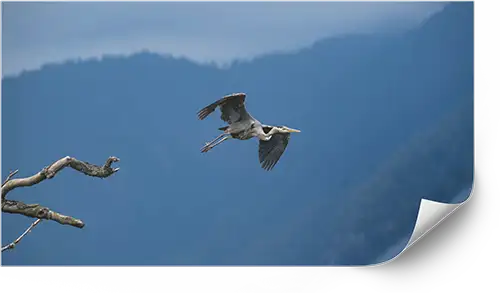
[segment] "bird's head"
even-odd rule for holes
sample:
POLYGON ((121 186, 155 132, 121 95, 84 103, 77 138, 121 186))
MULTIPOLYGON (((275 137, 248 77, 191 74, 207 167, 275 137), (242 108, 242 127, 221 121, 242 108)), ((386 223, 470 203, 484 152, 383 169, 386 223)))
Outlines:
POLYGON ((279 126, 278 128, 280 132, 285 133, 300 133, 301 131, 296 129, 290 128, 286 126, 279 126))

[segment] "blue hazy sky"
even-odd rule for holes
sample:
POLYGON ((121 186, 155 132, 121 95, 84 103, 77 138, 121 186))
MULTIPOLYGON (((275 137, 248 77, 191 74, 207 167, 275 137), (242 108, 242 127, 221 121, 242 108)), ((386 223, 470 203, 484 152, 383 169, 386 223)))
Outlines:
MULTIPOLYGON (((150 52, 56 64, 2 78, 2 176, 17 168, 20 176, 28 176, 65 155, 101 165, 110 154, 120 158, 118 173, 101 181, 66 169, 54 178, 33 187, 13 190, 7 198, 28 203, 39 203, 61 213, 82 219, 86 225, 82 230, 45 220, 13 250, 2 254, 3 265, 151 265, 182 264, 361 265, 389 259, 399 252, 413 230, 421 198, 454 204, 471 188, 473 176, 473 3, 448 4, 418 3, 243 4, 102 4, 4 4, 3 65, 13 72, 53 59, 146 49, 150 52), (223 124, 218 111, 200 122, 195 113, 227 93, 245 92, 248 111, 265 124, 290 126, 303 132, 292 135, 287 150, 271 172, 263 171, 258 162, 258 141, 229 140, 205 154, 199 152, 204 143, 218 135, 223 124), (213 59, 218 61, 280 49, 296 49, 318 39, 311 47, 258 57, 224 68, 159 54, 154 51, 184 54, 199 61, 213 59)), ((2 214, 2 245, 16 238, 33 220, 19 215, 2 214)))

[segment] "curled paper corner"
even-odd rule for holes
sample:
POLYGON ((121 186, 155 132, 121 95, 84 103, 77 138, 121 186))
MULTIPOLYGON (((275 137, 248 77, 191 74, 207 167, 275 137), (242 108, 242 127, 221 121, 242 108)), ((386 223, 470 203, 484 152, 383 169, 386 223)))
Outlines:
POLYGON ((403 250, 398 254, 400 254, 411 246, 421 238, 462 205, 468 201, 472 195, 473 186, 465 191, 469 194, 465 200, 459 203, 444 203, 423 198, 420 202, 420 208, 418 209, 417 220, 413 229, 410 239, 403 250))
POLYGON ((468 192, 466 199, 458 203, 444 203, 423 198, 420 202, 420 206, 418 210, 417 219, 410 238, 404 248, 395 256, 385 261, 381 261, 376 264, 372 264, 375 266, 384 264, 392 261, 397 258, 406 250, 421 238, 462 205, 468 201, 472 195, 473 189, 472 187, 460 192, 459 196, 462 195, 466 192, 468 192))
POLYGON ((406 247, 402 252, 410 247, 450 215, 464 203, 452 204, 442 203, 425 199, 422 199, 421 201, 418 215, 414 230, 410 239, 406 247))

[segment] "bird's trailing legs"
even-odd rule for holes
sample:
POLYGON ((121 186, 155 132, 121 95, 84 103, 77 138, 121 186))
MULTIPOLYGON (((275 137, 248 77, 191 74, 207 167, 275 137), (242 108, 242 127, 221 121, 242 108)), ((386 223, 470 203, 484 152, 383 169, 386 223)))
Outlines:
POLYGON ((221 134, 211 141, 205 144, 205 145, 209 145, 214 143, 225 135, 227 133, 223 133, 221 134))
POLYGON ((224 141, 231 138, 231 136, 226 136, 221 139, 220 138, 225 135, 229 135, 225 133, 222 134, 217 137, 217 138, 210 142, 205 145, 201 150, 202 153, 207 152, 214 147, 218 145, 224 141))

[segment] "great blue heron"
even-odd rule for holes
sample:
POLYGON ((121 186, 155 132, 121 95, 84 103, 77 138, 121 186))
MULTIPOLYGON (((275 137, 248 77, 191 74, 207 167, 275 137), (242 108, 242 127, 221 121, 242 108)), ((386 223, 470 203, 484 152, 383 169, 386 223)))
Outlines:
POLYGON ((288 144, 291 133, 297 133, 301 131, 284 126, 272 126, 264 125, 249 114, 245 108, 245 102, 246 94, 242 93, 235 93, 224 97, 200 110, 197 117, 202 121, 218 107, 221 109, 221 119, 230 125, 218 129, 224 132, 210 142, 206 143, 200 152, 206 152, 223 142, 231 138, 242 140, 247 140, 256 136, 259 140, 259 160, 262 168, 269 171, 274 167, 284 152, 288 144))

